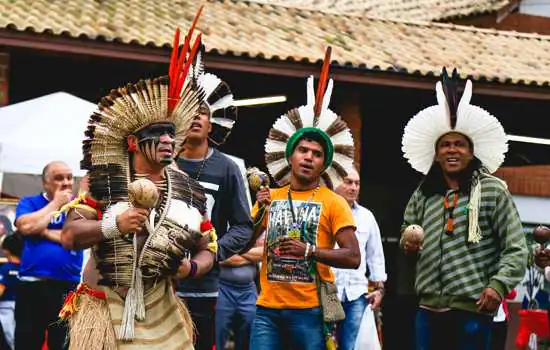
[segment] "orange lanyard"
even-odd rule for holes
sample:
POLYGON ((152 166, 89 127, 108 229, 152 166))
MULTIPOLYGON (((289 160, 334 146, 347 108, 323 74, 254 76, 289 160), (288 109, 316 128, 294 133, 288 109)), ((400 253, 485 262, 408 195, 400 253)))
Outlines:
POLYGON ((449 234, 452 234, 454 229, 454 219, 453 214, 454 208, 458 207, 457 206, 458 200, 458 192, 455 192, 454 195, 453 201, 453 205, 451 208, 449 205, 448 197, 444 197, 444 206, 446 211, 448 211, 449 216, 447 220, 447 223, 445 231, 449 234))

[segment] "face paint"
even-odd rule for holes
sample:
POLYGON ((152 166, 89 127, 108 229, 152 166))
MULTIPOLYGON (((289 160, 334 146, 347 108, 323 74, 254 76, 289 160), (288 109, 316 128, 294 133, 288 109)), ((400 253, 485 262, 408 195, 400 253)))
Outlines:
POLYGON ((171 123, 158 123, 149 126, 139 131, 135 135, 138 140, 138 145, 140 153, 148 160, 151 162, 167 165, 171 163, 174 157, 175 135, 175 126, 171 123))

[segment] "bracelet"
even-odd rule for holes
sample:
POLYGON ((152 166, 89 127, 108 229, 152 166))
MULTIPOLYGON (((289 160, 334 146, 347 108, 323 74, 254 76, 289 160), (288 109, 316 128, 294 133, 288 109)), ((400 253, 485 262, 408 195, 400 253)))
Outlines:
POLYGON ((191 278, 195 276, 198 270, 198 265, 195 260, 190 260, 190 269, 189 273, 188 278, 191 278))
POLYGON ((106 240, 108 239, 112 239, 117 237, 122 236, 122 234, 119 230, 116 221, 116 215, 114 215, 110 212, 106 212, 101 221, 100 222, 101 233, 106 240))
POLYGON ((315 257, 316 249, 316 245, 312 245, 312 248, 311 257, 315 257))
POLYGON ((304 255, 304 259, 307 260, 308 258, 309 251, 311 246, 309 242, 308 243, 307 241, 304 255))
POLYGON ((382 297, 383 296, 385 295, 385 288, 383 287, 375 287, 374 291, 379 291, 382 297))

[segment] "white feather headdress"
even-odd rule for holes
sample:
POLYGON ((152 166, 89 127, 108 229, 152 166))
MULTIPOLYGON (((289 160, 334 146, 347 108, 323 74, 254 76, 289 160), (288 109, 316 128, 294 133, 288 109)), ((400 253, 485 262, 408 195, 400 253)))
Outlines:
POLYGON ((291 170, 288 159, 295 145, 293 145, 299 135, 307 131, 318 132, 326 141, 330 149, 329 154, 325 154, 325 170, 321 177, 322 182, 329 188, 335 188, 340 185, 343 179, 353 167, 354 153, 354 142, 350 131, 345 122, 335 113, 328 108, 333 87, 333 80, 328 78, 330 47, 323 65, 316 98, 314 90, 314 79, 311 75, 307 81, 307 104, 291 110, 281 116, 276 120, 269 133, 265 146, 267 168, 274 179, 281 187, 289 183, 291 170))
MULTIPOLYGON (((468 80, 458 106, 456 106, 457 97, 447 93, 451 97, 449 102, 444 89, 449 89, 439 81, 436 85, 436 95, 438 104, 426 108, 413 117, 405 127, 402 143, 402 149, 404 156, 415 170, 427 175, 433 163, 435 155, 435 144, 440 137, 450 132, 455 132, 465 135, 474 143, 474 156, 478 158, 491 174, 495 172, 503 162, 508 149, 507 138, 502 126, 496 118, 482 108, 470 104, 472 93, 472 82, 468 80), (457 113, 452 113, 455 108, 457 113)), ((443 80, 448 79, 445 68, 443 74, 443 80)), ((453 73, 453 77, 457 79, 456 69, 453 73)))

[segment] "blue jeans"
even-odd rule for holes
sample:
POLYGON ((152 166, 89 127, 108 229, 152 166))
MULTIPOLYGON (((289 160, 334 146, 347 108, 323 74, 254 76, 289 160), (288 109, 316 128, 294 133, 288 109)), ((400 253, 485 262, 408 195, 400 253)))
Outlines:
POLYGON ((452 310, 444 312, 435 312, 421 308, 418 308, 415 325, 416 331, 416 350, 438 350, 442 349, 451 350, 491 350, 491 333, 493 320, 493 316, 479 314, 472 312, 457 310, 452 310))
POLYGON ((266 308, 258 306, 255 318, 252 325, 250 344, 250 350, 325 350, 325 342, 323 332, 323 324, 321 308, 299 309, 276 309, 266 308))
POLYGON ((254 281, 248 284, 240 285, 232 283, 227 283, 220 280, 219 285, 219 293, 216 306, 215 329, 216 348, 221 350, 225 349, 225 345, 231 329, 235 338, 235 349, 249 350, 250 329, 256 313, 257 290, 254 281))
POLYGON ((352 301, 348 301, 344 294, 344 300, 341 302, 345 313, 345 319, 337 324, 338 350, 352 350, 354 349, 359 329, 363 315, 368 304, 367 298, 363 295, 357 299, 352 301))

